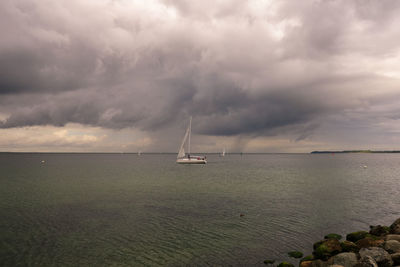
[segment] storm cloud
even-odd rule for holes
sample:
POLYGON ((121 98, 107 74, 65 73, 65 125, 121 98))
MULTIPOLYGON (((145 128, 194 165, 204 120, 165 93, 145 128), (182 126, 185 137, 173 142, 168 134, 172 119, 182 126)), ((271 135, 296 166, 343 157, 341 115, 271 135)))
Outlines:
MULTIPOLYGON (((284 135, 293 140, 301 140, 324 134, 328 138, 334 138, 335 128, 346 128, 350 121, 355 130, 349 130, 349 136, 377 124, 395 125, 393 129, 384 128, 397 134, 400 98, 399 68, 400 4, 397 0, 369 1, 196 1, 169 0, 137 1, 61 1, 3 0, 0 5, 0 128, 7 129, 31 126, 52 126, 63 127, 70 123, 117 130, 132 128, 146 132, 154 137, 168 139, 166 135, 181 132, 190 115, 194 118, 193 132, 204 136, 263 137, 284 135)), ((377 134, 373 131, 370 138, 377 134)))

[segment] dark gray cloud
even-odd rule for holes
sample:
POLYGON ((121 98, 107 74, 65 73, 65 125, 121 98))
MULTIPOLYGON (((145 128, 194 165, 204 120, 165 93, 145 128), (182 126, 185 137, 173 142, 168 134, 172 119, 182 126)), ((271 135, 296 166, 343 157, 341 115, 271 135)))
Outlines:
POLYGON ((397 63, 390 59, 399 58, 398 41, 400 34, 400 20, 397 15, 400 8, 398 1, 256 1, 210 2, 176 1, 128 2, 120 1, 84 3, 77 1, 52 1, 6 0, 0 3, 0 113, 8 115, 0 124, 1 129, 39 125, 65 126, 68 122, 113 129, 136 128, 149 132, 169 132, 172 127, 181 130, 183 122, 192 114, 197 122, 193 130, 199 134, 219 136, 271 136, 283 133, 298 141, 313 135, 320 125, 329 123, 329 118, 356 115, 359 121, 367 121, 369 116, 389 118, 398 118, 398 110, 393 103, 393 97, 398 97, 399 73, 392 74, 397 63))

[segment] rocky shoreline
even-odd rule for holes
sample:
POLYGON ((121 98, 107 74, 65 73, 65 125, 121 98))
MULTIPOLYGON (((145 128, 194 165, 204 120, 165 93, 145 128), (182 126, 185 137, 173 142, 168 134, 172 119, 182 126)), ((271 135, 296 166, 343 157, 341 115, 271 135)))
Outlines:
MULTIPOLYGON (((389 226, 370 226, 370 231, 361 231, 350 233, 346 235, 346 240, 341 241, 342 236, 337 234, 329 234, 325 236, 323 240, 316 242, 313 246, 313 254, 300 259, 299 267, 326 267, 330 266, 335 267, 383 267, 400 266, 400 218, 389 226)), ((293 263, 283 262, 277 267, 294 267, 293 263)), ((272 260, 265 260, 264 264, 273 264, 272 260)), ((289 255, 294 255, 296 254, 290 251, 289 255)), ((299 251, 296 255, 303 255, 299 251)))

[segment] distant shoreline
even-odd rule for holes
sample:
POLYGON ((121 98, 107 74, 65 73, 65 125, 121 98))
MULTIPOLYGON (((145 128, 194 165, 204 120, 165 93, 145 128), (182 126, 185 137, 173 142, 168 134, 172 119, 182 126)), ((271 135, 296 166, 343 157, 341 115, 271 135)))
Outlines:
POLYGON ((316 154, 333 153, 400 153, 400 150, 375 150, 377 151, 371 150, 346 150, 342 151, 312 151, 311 154, 316 154))

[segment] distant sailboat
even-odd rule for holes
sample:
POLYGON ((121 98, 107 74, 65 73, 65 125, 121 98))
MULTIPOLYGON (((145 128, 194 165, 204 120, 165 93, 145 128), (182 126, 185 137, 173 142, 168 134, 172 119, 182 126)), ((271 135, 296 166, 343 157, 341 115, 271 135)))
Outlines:
POLYGON ((225 146, 223 149, 222 155, 221 153, 221 157, 224 157, 226 152, 225 151, 225 146))
POLYGON ((138 156, 141 156, 141 153, 143 152, 139 151, 138 152, 138 156))
POLYGON ((206 157, 204 156, 198 156, 190 155, 190 151, 191 133, 191 129, 192 117, 190 117, 190 122, 183 139, 178 153, 176 162, 180 164, 206 164, 207 162, 206 157), (187 139, 188 141, 188 152, 187 156, 186 156, 184 148, 186 141, 187 139))

